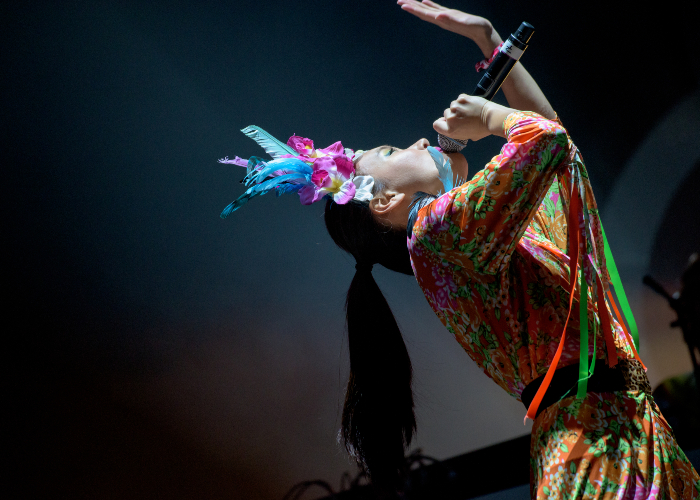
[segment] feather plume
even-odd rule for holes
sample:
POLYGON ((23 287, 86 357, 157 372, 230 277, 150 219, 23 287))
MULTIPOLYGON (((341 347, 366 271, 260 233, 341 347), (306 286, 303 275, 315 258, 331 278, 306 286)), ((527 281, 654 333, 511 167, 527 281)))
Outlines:
POLYGON ((296 184, 287 183, 287 184, 280 185, 275 188, 277 197, 281 195, 298 191, 306 185, 302 183, 296 184))
POLYGON ((227 157, 218 160, 219 163, 226 164, 232 164, 244 167, 247 167, 248 163, 248 160, 246 160, 237 156, 236 155, 235 159, 231 160, 227 157))
POLYGON ((313 171, 312 167, 297 158, 281 158, 267 162, 259 162, 245 179, 245 184, 248 186, 255 183, 259 183, 269 176, 277 176, 294 173, 304 176, 310 176, 313 171))
POLYGON ((271 156, 275 159, 282 155, 289 154, 294 156, 298 156, 297 152, 286 144, 280 141, 261 128, 254 125, 251 125, 241 130, 245 135, 254 140, 271 156))
POLYGON ((300 184, 307 179, 303 174, 294 173, 271 178, 250 188, 242 195, 224 209, 219 217, 225 218, 232 212, 238 209, 253 197, 265 194, 277 188, 285 183, 297 181, 300 184))
POLYGON ((432 146, 429 146, 427 149, 433 159, 438 172, 439 177, 443 185, 446 193, 454 188, 453 180, 453 175, 451 167, 451 163, 448 158, 432 146))

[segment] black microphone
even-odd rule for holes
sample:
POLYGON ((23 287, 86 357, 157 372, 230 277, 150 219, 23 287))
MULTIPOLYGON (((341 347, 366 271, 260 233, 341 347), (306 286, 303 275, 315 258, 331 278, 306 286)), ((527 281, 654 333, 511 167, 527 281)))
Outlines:
MULTIPOLYGON (((472 94, 490 100, 498 91, 506 78, 525 50, 535 28, 527 22, 523 22, 515 33, 510 35, 484 73, 472 94)), ((469 141, 450 138, 438 133, 438 144, 444 152, 448 153, 461 151, 469 141)))

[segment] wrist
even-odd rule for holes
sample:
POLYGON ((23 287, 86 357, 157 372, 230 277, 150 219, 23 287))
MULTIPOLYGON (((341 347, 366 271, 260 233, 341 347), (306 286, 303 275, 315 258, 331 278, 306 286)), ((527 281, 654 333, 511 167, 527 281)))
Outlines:
POLYGON ((489 23, 485 25, 479 37, 475 38, 474 40, 486 59, 491 57, 495 48, 503 41, 498 33, 489 22, 489 23))
POLYGON ((490 134, 505 138, 506 136, 504 125, 505 121, 510 114, 516 110, 489 101, 484 104, 481 113, 481 121, 490 134))

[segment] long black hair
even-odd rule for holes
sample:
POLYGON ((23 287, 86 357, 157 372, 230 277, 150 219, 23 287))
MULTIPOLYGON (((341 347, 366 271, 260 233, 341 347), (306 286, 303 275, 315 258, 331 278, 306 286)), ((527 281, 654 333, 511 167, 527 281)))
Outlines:
POLYGON ((404 472, 404 454, 411 441, 416 429, 412 388, 412 366, 399 327, 387 302, 373 277, 371 270, 374 264, 380 264, 391 270, 409 275, 413 275, 406 243, 406 231, 387 228, 375 220, 367 203, 354 201, 341 206, 328 199, 325 208, 325 221, 328 232, 336 244, 355 258, 356 271, 347 293, 346 314, 350 360, 350 372, 342 418, 341 435, 348 452, 368 474, 373 484, 384 487, 397 488, 404 472))

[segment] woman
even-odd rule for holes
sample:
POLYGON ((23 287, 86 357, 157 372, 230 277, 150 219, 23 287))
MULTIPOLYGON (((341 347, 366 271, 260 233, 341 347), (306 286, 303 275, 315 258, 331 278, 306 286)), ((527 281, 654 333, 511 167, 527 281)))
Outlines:
MULTIPOLYGON (((450 163, 423 138, 405 150, 384 146, 353 156, 338 143, 318 152, 307 139, 292 137, 287 145, 294 150, 268 165, 246 162, 258 185, 225 210, 225 216, 252 196, 277 188, 281 192, 297 191, 306 205, 326 195, 325 222, 332 239, 356 259, 356 270, 346 302, 351 369, 342 421, 342 433, 347 449, 377 484, 396 486, 415 427, 411 386, 411 365, 398 326, 371 273, 374 264, 415 276, 434 312, 483 371, 512 396, 526 402, 529 416, 534 419, 531 449, 531 497, 697 498, 700 494, 700 479, 674 440, 673 434, 651 398, 646 377, 632 341, 619 322, 611 319, 603 294, 607 276, 596 206, 581 159, 545 96, 519 62, 502 87, 510 108, 462 94, 433 125, 439 133, 457 139, 477 140, 491 134, 508 139, 500 154, 468 182, 452 188, 453 180, 467 177, 467 161, 459 154, 449 156, 450 163), (270 183, 269 174, 293 184, 270 183), (588 353, 599 367, 588 366, 588 353)), ((488 59, 502 40, 486 19, 444 8, 430 1, 399 0, 402 10, 474 40, 488 59)), ((278 146, 258 138, 268 152, 278 146)))
MULTIPOLYGON (((519 62, 502 86, 511 109, 462 94, 433 126, 440 133, 458 139, 477 140, 489 134, 507 137, 508 143, 499 155, 470 181, 437 198, 429 197, 408 225, 411 269, 435 313, 484 372, 510 394, 520 400, 524 389, 546 373, 555 353, 567 317, 569 274, 565 212, 570 206, 559 180, 575 151, 548 101, 519 62)), ((614 375, 599 380, 600 392, 587 392, 581 400, 573 394, 544 407, 534 420, 531 449, 531 497, 697 498, 700 494, 700 479, 674 441, 673 434, 651 398, 646 377, 621 326, 614 321, 613 338, 617 367, 608 371, 642 379, 619 388, 614 375)), ((336 242, 356 257, 359 267, 348 294, 347 311, 352 370, 343 422, 344 438, 372 470, 375 451, 364 443, 376 435, 396 446, 395 459, 399 459, 399 443, 409 440, 415 425, 410 397, 404 388, 410 379, 410 365, 391 314, 371 276, 369 264, 380 263, 397 269, 401 256, 390 257, 381 245, 364 237, 358 241, 355 235, 370 233, 372 222, 399 232, 406 228, 414 192, 436 193, 442 188, 427 150, 428 141, 422 139, 406 150, 382 147, 364 153, 356 163, 358 174, 371 176, 380 183, 367 207, 326 203, 327 228, 336 242), (370 396, 362 383, 376 384, 382 361, 403 359, 403 367, 389 367, 390 378, 370 396), (391 422, 369 416, 371 404, 380 415, 392 414, 391 422), (403 384, 387 402, 386 397, 392 383, 403 384), (368 330, 368 318, 383 318, 375 323, 376 329, 368 330), (402 411, 396 410, 400 393, 405 398, 402 411)), ((487 58, 502 40, 488 21, 426 1, 398 0, 403 9, 427 21, 473 39, 487 58)), ((579 323, 573 314, 557 367, 576 365, 579 357, 579 323)), ((597 327, 596 352, 599 373, 605 373, 606 347, 603 328, 597 327)), ((452 156, 455 173, 466 178, 466 163, 460 155, 452 156)), ((582 178, 588 211, 594 211, 595 204, 588 181, 582 178)), ((591 303, 588 315, 591 328, 602 320, 591 303)), ((574 293, 574 310, 578 309, 578 293, 574 293)))

